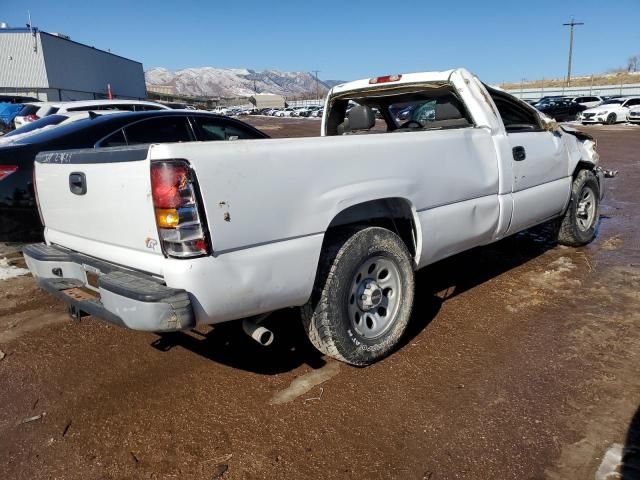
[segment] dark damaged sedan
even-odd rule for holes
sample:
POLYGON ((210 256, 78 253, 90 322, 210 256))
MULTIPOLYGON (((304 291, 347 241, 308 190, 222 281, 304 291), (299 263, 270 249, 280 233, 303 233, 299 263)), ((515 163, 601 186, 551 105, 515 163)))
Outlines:
POLYGON ((151 143, 249 139, 269 138, 268 136, 251 126, 237 120, 212 114, 193 111, 162 111, 135 112, 100 116, 91 114, 89 118, 53 128, 44 128, 29 135, 21 135, 21 129, 15 131, 16 140, 9 141, 11 137, 5 136, 0 148, 0 241, 39 241, 42 236, 42 228, 37 208, 32 177, 34 157, 42 151, 84 148, 100 148, 151 143))

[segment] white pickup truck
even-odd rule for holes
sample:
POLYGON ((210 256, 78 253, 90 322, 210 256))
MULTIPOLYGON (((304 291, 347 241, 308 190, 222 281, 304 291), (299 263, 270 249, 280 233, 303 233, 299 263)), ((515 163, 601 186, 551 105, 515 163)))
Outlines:
POLYGON ((367 365, 389 354, 398 343, 412 314, 415 270, 462 251, 492 242, 546 221, 555 221, 558 242, 576 247, 591 242, 596 232, 605 171, 599 167, 594 141, 582 133, 565 131, 531 107, 504 92, 488 87, 465 69, 387 76, 336 85, 327 95, 320 137, 161 144, 42 153, 35 163, 36 188, 47 242, 23 249, 27 264, 41 286, 66 301, 75 316, 87 313, 139 331, 170 331, 244 318, 245 330, 261 343, 269 343, 273 335, 256 321, 267 313, 287 307, 301 307, 302 320, 311 341, 321 352, 354 365, 367 365))

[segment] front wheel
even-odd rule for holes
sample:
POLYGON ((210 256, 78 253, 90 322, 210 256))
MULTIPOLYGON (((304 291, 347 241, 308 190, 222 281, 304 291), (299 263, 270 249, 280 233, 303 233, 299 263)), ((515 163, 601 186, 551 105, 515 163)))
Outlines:
POLYGON ((402 240, 394 233, 386 229, 377 227, 355 227, 333 233, 323 251, 312 297, 302 310, 303 323, 311 343, 321 352, 342 361, 359 366, 368 365, 390 354, 398 344, 407 326, 411 314, 414 292, 414 276, 411 256, 402 240))
POLYGON ((558 243, 575 247, 582 246, 589 243, 594 239, 599 218, 599 185, 596 177, 591 170, 580 170, 572 184, 570 203, 563 217, 558 221, 557 236, 558 243))
POLYGON ((615 113, 611 113, 607 116, 606 120, 606 124, 608 125, 612 125, 616 123, 617 119, 617 117, 615 113))

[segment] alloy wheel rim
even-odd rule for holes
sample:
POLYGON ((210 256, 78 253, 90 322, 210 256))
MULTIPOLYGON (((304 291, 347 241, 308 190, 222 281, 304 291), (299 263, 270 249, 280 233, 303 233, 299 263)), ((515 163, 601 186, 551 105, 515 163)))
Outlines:
POLYGON ((596 210, 596 202, 595 195, 592 189, 587 187, 582 190, 580 196, 577 207, 576 212, 578 227, 583 231, 589 230, 594 222, 596 210))
POLYGON ((347 298, 347 310, 352 328, 359 336, 365 339, 374 339, 386 333, 394 323, 398 315, 402 290, 400 271, 393 260, 383 256, 375 256, 365 259, 356 269, 351 281, 347 298))

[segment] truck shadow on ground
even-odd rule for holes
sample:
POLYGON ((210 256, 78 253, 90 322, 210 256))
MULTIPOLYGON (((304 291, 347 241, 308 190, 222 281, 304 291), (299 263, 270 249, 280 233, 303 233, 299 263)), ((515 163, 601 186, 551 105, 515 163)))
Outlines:
MULTIPOLYGON (((218 363, 264 375, 271 375, 290 371, 304 364, 316 369, 322 367, 326 362, 322 355, 310 344, 303 329, 297 307, 273 313, 263 324, 275 333, 275 340, 271 346, 263 347, 244 334, 240 322, 229 322, 212 327, 199 327, 189 332, 163 334, 151 345, 156 349, 166 351, 176 347, 181 347, 218 363)), ((414 307, 409 327, 399 348, 410 342, 426 328, 436 317, 444 301, 500 275, 541 255, 556 245, 548 240, 550 236, 547 228, 538 227, 486 247, 481 247, 441 261, 422 270, 417 274, 414 307)))
POLYGON ((621 472, 621 478, 624 480, 640 480, 640 407, 638 407, 630 423, 623 452, 621 472))

